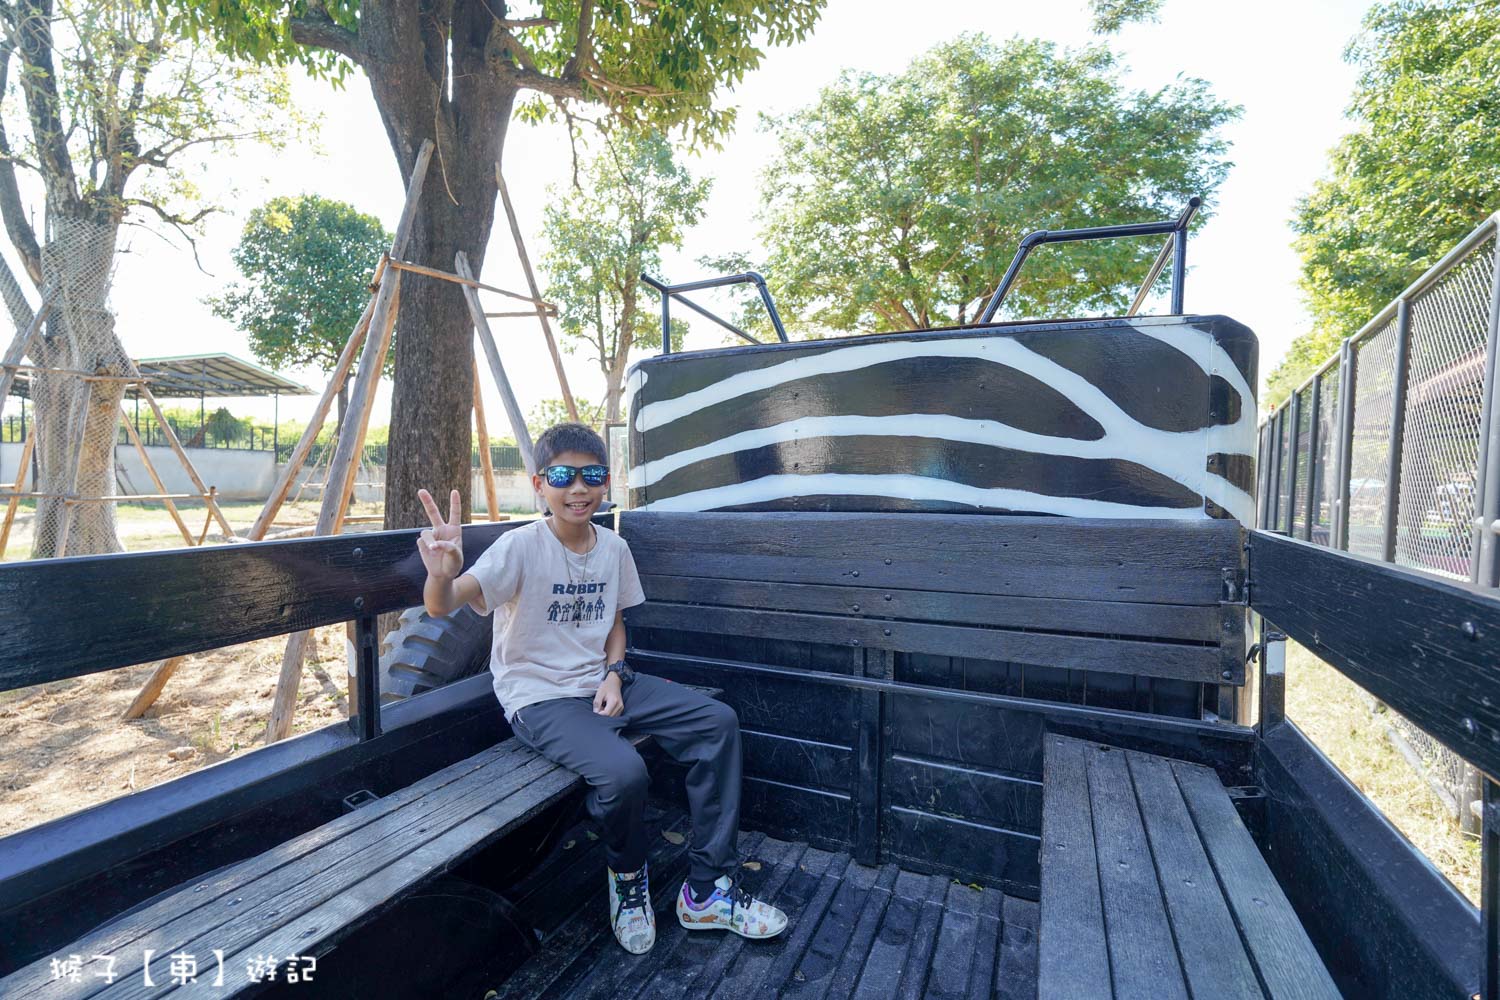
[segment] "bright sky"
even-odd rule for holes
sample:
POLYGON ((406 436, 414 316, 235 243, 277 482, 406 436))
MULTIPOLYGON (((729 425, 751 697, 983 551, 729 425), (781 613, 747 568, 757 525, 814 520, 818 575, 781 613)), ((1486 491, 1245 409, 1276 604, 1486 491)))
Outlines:
MULTIPOLYGON (((1219 98, 1243 105, 1244 117, 1227 130, 1234 168, 1216 196, 1215 216, 1189 244, 1188 311, 1227 314, 1249 325, 1260 336, 1262 379, 1307 322, 1297 285, 1297 264, 1287 223, 1295 201, 1322 172, 1327 149, 1350 127, 1343 117, 1355 74, 1340 58, 1367 5, 1363 0, 1271 0, 1251 5, 1205 0, 1168 0, 1160 23, 1132 26, 1115 38, 1134 86, 1154 90, 1181 75, 1205 78, 1219 98)), ((121 338, 134 357, 221 351, 252 359, 244 334, 212 316, 202 300, 238 277, 229 256, 248 210, 279 194, 316 193, 350 202, 393 228, 402 203, 403 188, 366 82, 357 76, 343 92, 304 79, 296 87, 304 106, 322 116, 319 150, 298 148, 275 153, 251 147, 219 159, 210 184, 233 185, 228 214, 213 221, 199 247, 208 276, 196 269, 190 252, 136 229, 126 239, 131 251, 119 265, 112 298, 121 338)), ((963 31, 1048 38, 1066 47, 1091 43, 1084 0, 1038 3, 1033 0, 927 0, 918 7, 893 0, 831 0, 811 39, 792 48, 771 50, 760 69, 724 99, 741 107, 740 128, 721 151, 689 161, 697 174, 715 178, 705 220, 691 232, 684 251, 667 256, 665 278, 678 282, 705 276, 695 262, 701 255, 745 251, 757 256, 755 211, 758 172, 774 153, 773 139, 756 128, 758 111, 781 113, 808 103, 844 68, 897 72, 922 51, 963 31)), ((541 210, 549 183, 565 184, 571 170, 567 141, 560 126, 534 128, 513 125, 505 151, 506 174, 533 260, 541 257, 541 210)), ((493 319, 504 363, 524 409, 560 392, 535 320, 493 319)), ((524 280, 500 212, 482 278, 505 288, 523 289, 524 280)), ((604 378, 590 359, 581 353, 565 359, 574 394, 598 399, 604 378)), ((699 320, 688 346, 718 346, 719 330, 699 320)), ((270 401, 231 401, 234 412, 270 419, 270 401)), ((306 418, 315 397, 282 400, 281 416, 306 418)), ((492 386, 486 388, 489 425, 504 433, 503 412, 492 386)), ((389 421, 389 385, 377 396, 374 424, 389 421)), ((308 371, 287 373, 318 391, 323 375, 308 371)))

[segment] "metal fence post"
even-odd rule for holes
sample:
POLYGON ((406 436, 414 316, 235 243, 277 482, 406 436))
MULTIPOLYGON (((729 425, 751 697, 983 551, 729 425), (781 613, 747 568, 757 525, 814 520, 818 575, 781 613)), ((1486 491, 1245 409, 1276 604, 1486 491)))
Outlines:
POLYGON ((1285 691, 1286 635, 1268 628, 1262 619, 1261 647, 1259 657, 1260 671, 1260 731, 1263 735, 1281 725, 1285 719, 1285 691))
POLYGON ((1500 795, 1495 782, 1485 779, 1482 802, 1481 920, 1483 939, 1483 970, 1480 996, 1487 1000, 1500 1000, 1500 795))
POLYGON ((1290 419, 1290 426, 1287 436, 1290 448, 1287 464, 1287 509, 1285 515, 1285 531, 1288 537, 1292 537, 1296 510, 1296 492, 1298 476, 1298 462, 1300 446, 1299 434, 1301 403, 1300 393, 1294 392, 1291 397, 1289 409, 1290 419))
POLYGON ((1409 370, 1411 312, 1409 299, 1403 298, 1398 302, 1396 338, 1394 352, 1391 394, 1392 411, 1385 497, 1383 561, 1395 562, 1397 541, 1405 417, 1406 384, 1409 370))
POLYGON ((1320 408, 1321 400, 1320 388, 1322 377, 1321 373, 1313 377, 1309 401, 1311 412, 1309 417, 1308 476, 1308 495, 1304 519, 1303 539, 1311 541, 1317 503, 1318 476, 1317 472, 1320 448, 1319 431, 1320 408))
POLYGON ((1472 550, 1471 582, 1486 587, 1500 586, 1500 560, 1497 556, 1497 546, 1500 542, 1495 533, 1495 523, 1500 514, 1500 421, 1496 420, 1495 396, 1500 387, 1496 383, 1497 350, 1500 346, 1500 235, 1497 235, 1496 261, 1492 284, 1485 367, 1482 395, 1479 450, 1476 484, 1476 544, 1472 550))
POLYGON ((1352 444, 1354 425, 1356 384, 1357 380, 1357 357, 1354 343, 1348 339, 1341 343, 1340 372, 1340 408, 1337 434, 1338 448, 1336 481, 1338 490, 1335 511, 1335 526, 1330 542, 1333 549, 1348 550, 1349 507, 1351 496, 1352 462, 1352 444))

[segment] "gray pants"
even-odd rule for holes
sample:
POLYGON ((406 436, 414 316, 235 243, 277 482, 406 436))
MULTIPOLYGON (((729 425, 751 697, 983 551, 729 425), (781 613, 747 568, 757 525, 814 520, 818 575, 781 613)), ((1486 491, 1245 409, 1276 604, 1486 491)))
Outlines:
POLYGON ((642 816, 649 783, 646 765, 627 737, 652 733, 665 752, 679 762, 692 764, 686 777, 686 792, 691 814, 690 879, 704 884, 736 870, 742 763, 741 741, 737 715, 731 707, 679 684, 638 672, 622 689, 624 708, 620 716, 609 717, 594 713, 590 696, 551 699, 526 706, 512 717, 516 737, 546 758, 581 775, 589 786, 586 808, 603 829, 608 863, 617 872, 637 872, 647 859, 648 847, 642 816))

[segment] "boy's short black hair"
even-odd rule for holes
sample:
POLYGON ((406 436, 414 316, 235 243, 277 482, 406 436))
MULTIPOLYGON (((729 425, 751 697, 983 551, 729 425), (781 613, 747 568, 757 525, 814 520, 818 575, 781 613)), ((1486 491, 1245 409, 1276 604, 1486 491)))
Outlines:
POLYGON ((551 465, 556 457, 564 452, 573 451, 591 456, 601 464, 608 465, 608 457, 605 443, 598 433, 589 427, 580 423, 564 422, 546 429, 538 438, 533 446, 534 458, 538 471, 551 465))

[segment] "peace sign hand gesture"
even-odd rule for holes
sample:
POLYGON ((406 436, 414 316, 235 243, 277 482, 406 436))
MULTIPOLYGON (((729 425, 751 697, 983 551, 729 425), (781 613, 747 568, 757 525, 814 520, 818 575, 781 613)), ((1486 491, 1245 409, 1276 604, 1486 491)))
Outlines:
POLYGON ((431 522, 432 528, 423 530, 417 540, 420 555, 430 577, 436 580, 453 580, 462 572, 463 562, 461 523, 461 500, 458 490, 451 491, 449 517, 445 522, 431 494, 423 488, 417 494, 431 522))

